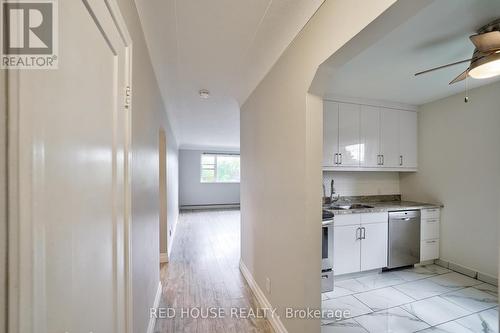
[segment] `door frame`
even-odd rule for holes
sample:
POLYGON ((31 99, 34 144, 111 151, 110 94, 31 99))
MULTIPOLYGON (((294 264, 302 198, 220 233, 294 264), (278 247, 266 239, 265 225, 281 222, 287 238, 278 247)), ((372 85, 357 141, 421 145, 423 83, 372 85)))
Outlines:
POLYGON ((8 245, 7 228, 7 142, 7 74, 5 70, 0 70, 0 156, 0 187, 0 244, 0 272, 0 332, 7 332, 7 320, 6 316, 7 312, 7 249, 8 245))
POLYGON ((169 261, 169 256, 168 247, 169 243, 168 238, 168 208, 167 204, 168 200, 168 165, 167 142, 167 138, 166 131, 161 127, 158 132, 159 164, 159 202, 160 206, 159 225, 159 247, 160 263, 165 263, 169 261), (163 248, 162 240, 164 240, 165 247, 163 248))
MULTIPOLYGON (((21 174, 29 174, 30 168, 19 152, 20 147, 30 144, 30 125, 26 126, 20 111, 20 70, 16 69, 6 70, 6 102, 7 124, 6 128, 7 146, 7 205, 7 274, 8 278, 7 289, 7 302, 6 324, 8 332, 21 333, 21 322, 31 321, 28 325, 22 327, 30 327, 29 332, 39 332, 36 325, 37 319, 34 314, 36 306, 32 277, 25 275, 26 269, 21 266, 21 256, 29 259, 30 266, 28 270, 32 272, 37 259, 32 251, 33 237, 30 233, 35 230, 29 204, 23 204, 21 212, 21 203, 32 203, 32 179, 21 179, 21 174), (23 290, 22 286, 30 286, 29 290, 23 290), (24 247, 30 245, 28 249, 24 247)), ((126 333, 133 333, 132 267, 131 216, 131 164, 132 152, 131 148, 132 128, 132 84, 133 42, 116 0, 80 0, 87 9, 88 13, 98 26, 102 28, 95 13, 98 2, 104 2, 107 12, 99 15, 110 15, 122 42, 125 53, 125 80, 126 84, 125 101, 118 101, 117 105, 122 106, 125 113, 124 122, 125 133, 124 156, 124 233, 123 237, 124 259, 124 296, 122 305, 125 310, 123 327, 126 333)))

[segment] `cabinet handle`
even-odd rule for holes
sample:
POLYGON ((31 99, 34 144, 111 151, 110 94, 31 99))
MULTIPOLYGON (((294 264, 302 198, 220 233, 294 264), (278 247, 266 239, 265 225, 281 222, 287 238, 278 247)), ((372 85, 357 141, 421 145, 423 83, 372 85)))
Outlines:
POLYGON ((327 279, 330 277, 327 275, 322 275, 321 278, 323 279, 327 279))
POLYGON ((384 155, 381 155, 381 160, 382 158, 381 162, 382 160, 381 165, 384 165, 385 161, 384 160, 384 155))
POLYGON ((381 157, 380 159, 381 155, 377 155, 377 165, 381 165, 381 157))
POLYGON ((403 166, 403 155, 400 155, 400 166, 403 166))
POLYGON ((342 164, 342 153, 340 153, 339 155, 340 161, 339 159, 339 164, 342 164))
POLYGON ((361 238, 361 236, 358 236, 358 232, 359 230, 359 235, 361 235, 361 228, 357 228, 356 231, 356 240, 360 240, 361 238))
POLYGON ((362 239, 366 239, 366 228, 364 227, 360 228, 362 229, 362 237, 361 235, 362 239))
POLYGON ((430 241, 426 241, 427 245, 428 244, 436 243, 436 240, 432 240, 430 241))
POLYGON ((334 163, 335 165, 338 164, 337 159, 338 154, 336 152, 334 155, 334 163))

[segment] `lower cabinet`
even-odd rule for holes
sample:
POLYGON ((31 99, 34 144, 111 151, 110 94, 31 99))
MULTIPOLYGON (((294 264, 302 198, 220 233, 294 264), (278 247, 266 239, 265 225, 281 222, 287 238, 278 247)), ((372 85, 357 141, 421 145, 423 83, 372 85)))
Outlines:
POLYGON ((420 262, 437 259, 439 258, 439 239, 433 239, 429 240, 425 240, 421 241, 420 254, 420 262))
POLYGON ((361 249, 360 247, 361 239, 359 239, 360 230, 360 225, 344 226, 334 226, 334 254, 333 258, 334 268, 334 275, 339 275, 360 271, 360 257, 361 249))
POLYGON ((383 223, 377 223, 362 225, 363 231, 363 238, 361 241, 361 271, 371 270, 387 266, 388 231, 388 222, 383 223))
POLYGON ((440 208, 431 208, 427 209, 421 209, 421 235, 420 258, 420 262, 427 261, 437 259, 439 258, 439 248, 440 226, 440 208))
POLYGON ((344 216, 341 215, 334 218, 334 275, 339 275, 375 269, 382 268, 387 266, 388 213, 383 214, 377 213, 371 214, 367 213, 365 214, 351 214, 344 216))

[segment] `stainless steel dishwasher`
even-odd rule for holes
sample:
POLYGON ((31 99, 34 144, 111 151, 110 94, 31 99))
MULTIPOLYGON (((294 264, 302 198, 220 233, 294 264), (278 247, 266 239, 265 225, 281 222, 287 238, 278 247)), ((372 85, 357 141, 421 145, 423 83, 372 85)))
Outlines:
POLYGON ((410 210, 406 211, 389 212, 388 253, 388 269, 412 265, 420 262, 420 210, 410 210))

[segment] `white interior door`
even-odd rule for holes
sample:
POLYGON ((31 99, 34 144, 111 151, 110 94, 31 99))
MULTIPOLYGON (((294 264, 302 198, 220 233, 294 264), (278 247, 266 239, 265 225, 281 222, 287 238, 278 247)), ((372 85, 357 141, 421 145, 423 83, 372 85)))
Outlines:
POLYGON ((353 225, 349 226, 334 226, 334 256, 333 265, 334 275, 340 275, 360 271, 360 234, 359 225, 353 225))
POLYGON ((366 106, 362 105, 360 113, 360 156, 361 158, 360 165, 364 167, 378 167, 380 150, 380 113, 379 108, 371 106, 366 106))
POLYGON ((339 125, 339 104, 335 102, 328 101, 324 101, 323 122, 323 166, 336 166, 336 157, 339 152, 339 141, 338 143, 339 135, 339 131, 338 133, 339 125))
POLYGON ((9 107, 17 110, 19 134, 19 221, 13 255, 20 268, 12 277, 19 280, 19 298, 11 300, 10 319, 20 314, 21 321, 12 320, 9 332, 130 332, 126 320, 129 306, 127 302, 128 238, 128 153, 130 117, 125 95, 130 79, 130 41, 114 2, 98 0, 59 0, 59 70, 15 72, 10 78, 12 85, 11 96, 17 96, 9 107))
POLYGON ((417 112, 405 111, 401 111, 399 116, 400 130, 400 165, 406 168, 416 168, 417 166, 417 112))
POLYGON ((340 166, 360 166, 360 138, 359 134, 360 124, 360 106, 356 104, 339 103, 339 162, 340 166))
POLYGON ((380 154, 382 155, 383 167, 387 167, 394 168, 399 167, 399 115, 400 111, 386 108, 381 108, 380 111, 380 154))

